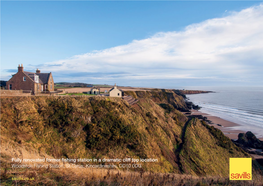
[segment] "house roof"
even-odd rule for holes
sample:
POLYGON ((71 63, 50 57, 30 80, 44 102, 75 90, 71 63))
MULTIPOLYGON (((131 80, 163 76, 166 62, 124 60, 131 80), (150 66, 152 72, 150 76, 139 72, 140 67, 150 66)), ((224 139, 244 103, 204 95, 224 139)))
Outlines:
MULTIPOLYGON (((115 87, 114 87, 110 89, 109 92, 112 91, 115 87)), ((123 90, 117 88, 117 87, 115 88, 119 90, 121 91, 123 90)))
POLYGON ((48 78, 49 80, 50 73, 34 73, 32 72, 22 71, 27 75, 34 81, 35 81, 35 75, 38 75, 39 77, 39 83, 42 84, 47 84, 48 82, 48 78))
POLYGON ((37 73, 38 76, 39 74, 39 79, 45 84, 49 83, 48 82, 48 78, 49 80, 50 73, 37 73))
POLYGON ((109 92, 113 90, 114 88, 114 87, 110 89, 109 92))

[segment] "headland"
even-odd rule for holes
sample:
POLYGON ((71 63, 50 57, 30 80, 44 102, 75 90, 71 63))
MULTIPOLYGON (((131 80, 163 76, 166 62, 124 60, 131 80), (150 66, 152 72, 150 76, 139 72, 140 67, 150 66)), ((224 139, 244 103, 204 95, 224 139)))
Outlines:
MULTIPOLYGON (((210 184, 228 183, 229 167, 229 157, 251 157, 249 154, 235 144, 219 130, 193 115, 187 116, 181 112, 190 112, 189 104, 185 102, 185 95, 177 90, 157 89, 146 90, 130 89, 125 91, 123 87, 124 96, 132 97, 135 101, 129 102, 122 98, 116 98, 104 96, 91 96, 79 95, 71 96, 63 95, 49 96, 1 97, 1 163, 6 169, 1 170, 4 182, 12 184, 13 172, 18 176, 30 178, 30 173, 34 172, 35 181, 30 184, 58 184, 75 183, 84 184, 106 183, 133 184, 137 180, 143 185, 155 184, 160 185, 166 184, 171 185, 177 185, 181 182, 188 184, 192 183, 197 184, 205 183, 210 184), (77 162, 71 165, 61 162, 39 166, 32 168, 29 162, 23 166, 31 167, 28 172, 21 165, 9 172, 13 164, 12 159, 19 159, 70 159, 74 160, 81 159, 91 160, 92 164, 84 162, 77 162), (100 163, 104 159, 120 159, 123 163, 107 162, 100 163), (37 167, 45 167, 40 169, 37 167)), ((251 185, 259 183, 262 178, 261 174, 262 168, 257 161, 253 160, 254 179, 251 185)))

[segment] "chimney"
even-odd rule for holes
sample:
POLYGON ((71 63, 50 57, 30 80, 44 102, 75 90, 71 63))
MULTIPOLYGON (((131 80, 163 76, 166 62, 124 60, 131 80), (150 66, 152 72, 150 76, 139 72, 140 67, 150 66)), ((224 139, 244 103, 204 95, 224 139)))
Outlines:
POLYGON ((36 73, 40 73, 40 71, 37 67, 36 73))
POLYGON ((23 72, 24 71, 23 69, 23 65, 22 63, 20 67, 20 63, 18 67, 18 72, 23 72))

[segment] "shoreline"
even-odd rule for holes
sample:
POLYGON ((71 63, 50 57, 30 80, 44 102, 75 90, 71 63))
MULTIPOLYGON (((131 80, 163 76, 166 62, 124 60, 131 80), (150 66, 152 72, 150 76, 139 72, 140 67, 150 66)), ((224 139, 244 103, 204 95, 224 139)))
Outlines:
MULTIPOLYGON (((191 110, 191 115, 201 115, 208 118, 206 119, 211 121, 211 124, 208 123, 208 125, 212 126, 220 130, 224 133, 224 135, 230 138, 230 139, 237 140, 238 138, 238 134, 241 133, 246 133, 247 131, 233 129, 230 127, 234 127, 241 126, 241 125, 224 119, 219 117, 208 114, 197 110, 191 110)), ((263 141, 263 139, 262 137, 257 139, 263 141)))

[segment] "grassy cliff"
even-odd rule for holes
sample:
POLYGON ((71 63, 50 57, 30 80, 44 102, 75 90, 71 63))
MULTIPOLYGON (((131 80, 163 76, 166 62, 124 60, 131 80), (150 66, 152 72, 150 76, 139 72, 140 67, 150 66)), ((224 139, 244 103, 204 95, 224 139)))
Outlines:
MULTIPOLYGON (((249 155, 239 148, 234 145, 229 138, 225 137, 222 132, 195 118, 188 118, 182 114, 179 110, 187 110, 183 97, 172 92, 161 90, 148 92, 126 92, 126 95, 131 95, 140 101, 131 106, 121 99, 117 98, 93 97, 25 97, 1 98, 1 137, 3 145, 14 144, 8 149, 1 149, 1 157, 25 157, 27 155, 21 151, 11 150, 17 146, 38 155, 45 155, 56 158, 95 158, 99 159, 108 158, 126 158, 126 157, 147 159, 152 158, 158 159, 158 162, 150 163, 142 163, 142 167, 136 170, 142 172, 168 173, 185 174, 197 176, 215 176, 228 177, 228 157, 248 157, 249 155)), ((2 158, 1 161, 8 163, 8 161, 2 158)), ((31 154, 26 158, 30 158, 31 154)))

